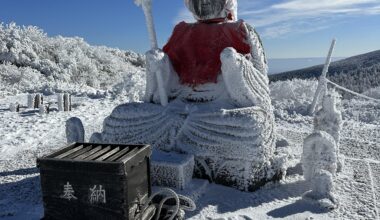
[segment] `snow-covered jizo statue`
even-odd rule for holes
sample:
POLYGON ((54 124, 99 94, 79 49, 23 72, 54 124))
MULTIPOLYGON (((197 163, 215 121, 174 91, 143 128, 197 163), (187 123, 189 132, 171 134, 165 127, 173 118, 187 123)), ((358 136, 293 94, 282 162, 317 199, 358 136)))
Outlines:
POLYGON ((127 143, 138 144, 147 143, 158 149, 194 155, 196 162, 195 173, 198 177, 207 178, 215 182, 235 187, 242 190, 255 190, 267 181, 280 178, 283 170, 282 164, 275 157, 275 143, 274 120, 268 86, 267 63, 259 36, 251 26, 241 20, 237 20, 237 0, 186 0, 185 4, 192 13, 197 21, 193 23, 180 22, 175 28, 168 42, 163 48, 147 52, 147 77, 144 103, 129 103, 116 107, 110 116, 105 119, 102 133, 95 135, 97 139, 107 143, 127 143), (165 106, 160 105, 159 86, 156 75, 158 71, 162 76, 163 86, 168 96, 169 104, 165 106))

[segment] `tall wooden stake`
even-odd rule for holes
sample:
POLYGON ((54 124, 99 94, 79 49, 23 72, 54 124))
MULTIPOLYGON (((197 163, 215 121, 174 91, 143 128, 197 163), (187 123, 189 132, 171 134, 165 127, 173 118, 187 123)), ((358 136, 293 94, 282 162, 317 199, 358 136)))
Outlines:
POLYGON ((310 105, 309 112, 310 115, 314 114, 316 106, 320 97, 320 95, 322 92, 326 92, 327 88, 327 82, 326 78, 327 74, 331 61, 332 53, 333 53, 336 42, 336 39, 333 39, 328 54, 322 73, 319 79, 318 87, 317 88, 312 104, 310 105))

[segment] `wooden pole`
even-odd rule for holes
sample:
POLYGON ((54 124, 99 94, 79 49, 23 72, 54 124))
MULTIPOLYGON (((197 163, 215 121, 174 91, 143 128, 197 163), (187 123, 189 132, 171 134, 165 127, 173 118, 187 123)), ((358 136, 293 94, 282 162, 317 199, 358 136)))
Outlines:
POLYGON ((310 115, 314 114, 316 106, 320 97, 320 94, 327 91, 327 74, 331 61, 332 53, 333 53, 336 42, 336 39, 333 39, 327 57, 321 76, 320 75, 318 86, 315 94, 313 100, 312 104, 310 105, 309 112, 310 115))

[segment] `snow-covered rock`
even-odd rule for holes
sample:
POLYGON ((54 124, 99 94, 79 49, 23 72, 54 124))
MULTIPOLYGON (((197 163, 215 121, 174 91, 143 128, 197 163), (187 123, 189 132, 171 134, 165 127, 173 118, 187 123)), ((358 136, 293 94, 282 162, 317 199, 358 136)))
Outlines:
POLYGON ((174 152, 165 152, 158 150, 154 150, 151 159, 151 176, 152 184, 156 186, 161 186, 172 187, 183 190, 187 188, 190 183, 192 179, 194 168, 194 157, 191 155, 172 153, 174 152))
POLYGON ((66 133, 67 143, 80 142, 84 142, 85 134, 85 132, 84 127, 82 122, 79 118, 75 117, 72 117, 66 121, 66 133))
POLYGON ((11 103, 9 106, 9 110, 12 112, 17 112, 18 104, 16 103, 11 103))
POLYGON ((40 115, 44 115, 47 111, 46 106, 42 104, 39 106, 39 113, 40 115))

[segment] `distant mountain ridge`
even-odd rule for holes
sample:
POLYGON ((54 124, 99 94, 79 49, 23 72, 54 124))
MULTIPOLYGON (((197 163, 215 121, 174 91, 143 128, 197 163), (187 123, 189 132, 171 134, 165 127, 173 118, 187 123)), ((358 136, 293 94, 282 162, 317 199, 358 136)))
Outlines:
MULTIPOLYGON (((380 86, 380 50, 376 50, 368 53, 351 57, 331 63, 327 77, 332 81, 352 90, 358 92, 362 92, 366 91, 371 88, 378 87, 380 86)), ((279 81, 288 80, 296 78, 303 79, 318 78, 321 74, 323 67, 323 65, 312 66, 312 67, 275 74, 269 76, 271 82, 279 81)))
MULTIPOLYGON (((319 65, 324 63, 326 58, 324 57, 307 57, 305 58, 268 58, 269 69, 268 72, 269 75, 281 73, 300 69, 307 68, 313 66, 319 65)), ((345 57, 332 57, 332 61, 336 61, 341 60, 347 58, 345 57)))

